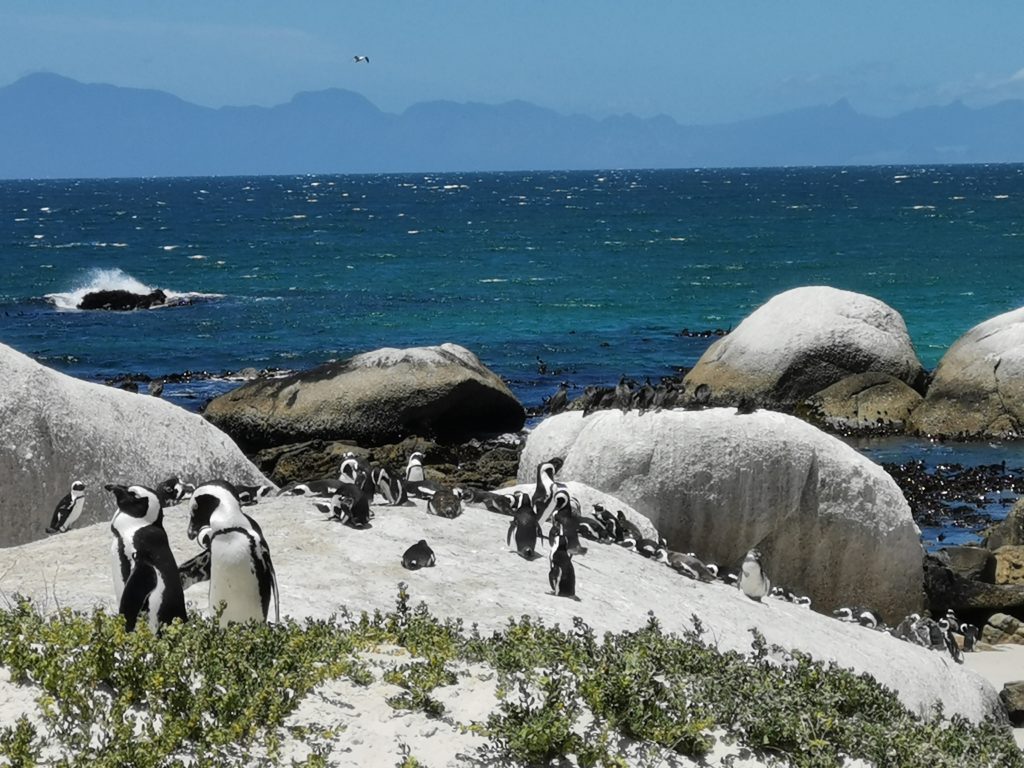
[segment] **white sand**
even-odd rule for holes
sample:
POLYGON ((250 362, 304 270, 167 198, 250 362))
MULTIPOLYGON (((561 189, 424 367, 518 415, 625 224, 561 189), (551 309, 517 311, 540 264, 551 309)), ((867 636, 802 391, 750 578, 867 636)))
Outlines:
MULTIPOLYGON (((1024 680, 1024 645, 1005 644, 997 646, 992 650, 981 651, 973 653, 965 654, 965 666, 983 677, 991 683, 998 692, 1007 683, 1024 680)), ((1014 728, 1014 736, 1019 746, 1024 750, 1024 728, 1014 728)))

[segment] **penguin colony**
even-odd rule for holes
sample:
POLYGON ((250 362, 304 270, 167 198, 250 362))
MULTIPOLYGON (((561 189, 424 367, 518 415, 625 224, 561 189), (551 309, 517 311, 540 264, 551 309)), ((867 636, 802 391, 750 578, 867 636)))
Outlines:
MULTIPOLYGON (((110 526, 113 537, 111 549, 114 592, 129 631, 144 619, 154 632, 175 619, 187 620, 183 591, 196 583, 209 582, 210 609, 218 612, 221 624, 254 621, 280 620, 278 586, 269 546, 257 521, 241 510, 274 493, 272 486, 237 486, 219 479, 195 487, 173 476, 156 487, 107 485, 117 504, 110 526), (189 502, 188 537, 199 544, 201 552, 180 565, 176 563, 163 526, 163 510, 167 505, 189 502)), ((541 557, 540 546, 548 546, 548 586, 552 595, 577 600, 574 558, 589 552, 580 540, 621 547, 669 567, 685 577, 704 582, 720 581, 738 589, 754 603, 770 598, 809 608, 812 600, 783 586, 773 586, 760 549, 749 549, 738 571, 703 561, 695 554, 670 551, 664 538, 649 539, 621 510, 614 514, 598 503, 586 516, 566 485, 554 479, 563 462, 557 457, 538 465, 533 493, 490 491, 469 486, 449 486, 427 479, 423 452, 411 452, 402 475, 369 464, 352 453, 344 455, 337 480, 317 479, 292 484, 276 492, 280 495, 307 496, 326 519, 359 531, 372 528, 374 498, 379 495, 386 506, 408 505, 413 497, 427 501, 427 513, 452 520, 462 514, 463 504, 473 504, 510 518, 504 543, 527 561, 541 557)), ((958 621, 952 610, 937 621, 914 613, 890 628, 875 611, 862 607, 842 607, 833 612, 835 618, 951 655, 959 663, 963 652, 973 650, 979 634, 977 627, 958 621)), ((85 485, 77 480, 55 508, 47 533, 65 533, 82 514, 85 485)), ((420 539, 401 554, 402 568, 413 571, 436 565, 436 555, 426 540, 420 539)), ((636 396, 620 381, 618 402, 633 402, 636 396)))

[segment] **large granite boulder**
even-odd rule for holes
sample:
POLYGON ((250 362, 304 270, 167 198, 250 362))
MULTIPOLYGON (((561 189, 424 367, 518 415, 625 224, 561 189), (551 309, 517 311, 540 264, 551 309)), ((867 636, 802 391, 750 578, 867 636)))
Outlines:
POLYGON ((984 544, 988 549, 993 550, 1009 545, 1024 545, 1024 499, 1018 499, 1005 519, 992 526, 985 531, 984 544))
POLYGON ((765 554, 772 581, 811 596, 816 606, 828 610, 847 603, 873 607, 891 621, 922 607, 922 546, 907 503, 895 482, 881 468, 839 440, 794 417, 762 410, 746 416, 725 408, 702 411, 665 411, 657 413, 602 411, 583 418, 579 413, 566 413, 544 420, 529 436, 520 462, 519 481, 530 481, 537 463, 558 456, 565 460, 557 478, 582 482, 622 499, 651 520, 674 549, 688 551, 725 565, 738 565, 748 548, 759 546, 765 554))
POLYGON ((920 434, 943 437, 1018 437, 1024 434, 1024 314, 1024 307, 985 321, 971 329, 954 343, 940 361, 924 400, 911 416, 909 427, 920 434))
POLYGON ((871 371, 887 374, 914 388, 922 388, 925 376, 900 313, 878 300, 864 295, 823 286, 795 288, 775 296, 741 322, 731 333, 711 345, 684 379, 687 393, 696 393, 703 385, 709 392, 709 405, 732 405, 745 398, 764 406, 791 409, 808 397, 853 374, 871 371))
POLYGON ((58 501, 67 493, 74 479, 86 483, 85 507, 76 526, 111 518, 114 498, 102 488, 107 483, 129 483, 154 486, 173 475, 192 483, 220 477, 242 484, 260 484, 268 482, 229 437, 198 416, 159 399, 78 380, 45 367, 5 345, 0 347, 0 548, 41 538, 58 501))
POLYGON ((994 554, 995 562, 994 584, 1005 584, 1024 585, 1024 546, 1018 545, 1006 545, 995 550, 994 554))
POLYGON ((461 441, 476 436, 520 430, 525 422, 525 410, 501 379, 482 364, 472 352, 458 345, 448 343, 438 346, 405 349, 385 348, 282 378, 254 380, 209 402, 203 415, 250 451, 307 440, 348 440, 366 446, 397 442, 413 434, 443 441, 461 441))
POLYGON ((922 401, 922 395, 904 382, 886 373, 871 371, 848 376, 806 399, 797 410, 797 414, 811 422, 839 432, 885 432, 902 431, 911 413, 922 401))
POLYGON ((933 616, 942 616, 951 608, 960 617, 969 619, 1007 611, 1017 613, 1024 611, 1024 585, 993 584, 965 577, 953 571, 941 557, 930 555, 924 559, 924 578, 928 607, 933 616))

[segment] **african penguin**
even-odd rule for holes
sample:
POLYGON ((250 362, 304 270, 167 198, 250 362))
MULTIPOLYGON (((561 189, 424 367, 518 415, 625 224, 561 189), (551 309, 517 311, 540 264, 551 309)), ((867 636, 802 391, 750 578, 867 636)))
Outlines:
POLYGON ((534 510, 544 510, 551 498, 557 485, 554 479, 556 472, 562 467, 562 459, 555 458, 537 465, 535 487, 532 498, 534 510))
POLYGON ((549 562, 549 582, 553 594, 558 596, 575 598, 575 573, 565 536, 559 536, 555 546, 550 553, 549 562))
POLYGON ((770 580, 764 571, 762 555, 757 548, 749 550, 742 564, 738 582, 740 589, 745 595, 753 600, 760 602, 761 598, 770 593, 771 585, 770 580))
POLYGON ((176 618, 187 622, 184 594, 178 568, 165 531, 160 523, 141 526, 134 533, 134 560, 119 603, 119 613, 125 617, 127 631, 133 631, 141 614, 148 613, 148 624, 152 632, 156 633, 162 625, 168 624, 176 618))
POLYGON ((537 541, 542 535, 541 529, 536 517, 530 509, 521 509, 513 513, 511 522, 508 529, 506 539, 507 546, 511 544, 514 533, 516 544, 516 552, 525 559, 530 560, 536 558, 537 541))
POLYGON ((708 582, 714 581, 716 575, 697 557, 688 553, 681 553, 668 550, 661 546, 657 551, 656 556, 657 561, 664 563, 681 574, 693 579, 708 582))
POLYGON ((632 538, 637 544, 645 538, 638 526, 628 520, 623 511, 619 510, 616 517, 618 529, 621 533, 623 539, 627 538, 632 538))
POLYGON ((452 520, 462 514, 462 503, 460 498, 451 488, 445 487, 440 487, 427 501, 427 513, 452 520))
POLYGON ((67 532, 82 513, 84 506, 85 483, 77 480, 72 483, 70 490, 58 503, 54 510, 50 524, 45 530, 49 534, 67 532))
POLYGON ((270 495, 273 490, 273 486, 264 484, 262 485, 236 485, 235 487, 241 504, 246 505, 254 505, 261 499, 270 495))
POLYGON ((422 461, 424 457, 423 453, 415 450, 409 457, 405 472, 405 479, 410 482, 415 483, 421 483, 426 479, 422 461))
POLYGON ((435 566, 436 562, 435 554, 425 540, 421 540, 408 548, 403 555, 402 560, 402 567, 408 570, 416 570, 425 567, 431 567, 435 566))
POLYGON ((332 519, 352 528, 360 530, 371 528, 370 518, 372 514, 369 505, 369 497, 358 486, 350 484, 344 484, 332 498, 328 508, 323 507, 321 502, 315 504, 323 511, 328 513, 332 519))
POLYGON ((372 470, 371 477, 375 491, 383 497, 389 505, 395 506, 408 504, 409 499, 404 480, 397 476, 392 476, 385 468, 381 467, 372 470))
POLYGON ((116 599, 120 603, 125 585, 131 573, 135 558, 135 535, 141 528, 151 525, 158 525, 162 527, 162 508, 159 497, 154 490, 141 486, 129 486, 109 484, 104 488, 114 494, 117 507, 110 524, 113 540, 111 548, 113 580, 116 599))
POLYGON ((204 529, 209 528, 210 576, 209 604, 215 612, 223 604, 220 622, 223 627, 231 622, 266 621, 273 599, 275 620, 279 622, 279 598, 275 572, 268 545, 257 522, 242 512, 234 489, 227 483, 216 481, 197 488, 192 497, 188 530, 189 538, 196 539, 204 529))

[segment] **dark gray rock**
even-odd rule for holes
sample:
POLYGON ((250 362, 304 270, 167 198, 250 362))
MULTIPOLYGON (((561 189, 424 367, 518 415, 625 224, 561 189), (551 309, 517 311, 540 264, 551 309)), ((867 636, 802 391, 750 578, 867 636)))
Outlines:
POLYGON ((929 555, 924 558, 924 586, 929 609, 933 616, 943 616, 950 607, 959 615, 990 614, 996 612, 1016 612, 1024 610, 1024 585, 997 585, 964 578, 945 565, 939 558, 929 555))
POLYGON ((963 578, 994 583, 994 558, 991 551, 983 547, 963 546, 961 547, 949 547, 941 550, 941 555, 945 564, 953 571, 963 578))
POLYGON ((1016 727, 1020 727, 1024 726, 1024 681, 1017 681, 1006 683, 1000 693, 1000 698, 1006 709, 1011 723, 1016 727))
POLYGON ((845 432, 885 432, 902 431, 911 413, 922 401, 922 396, 906 383, 886 373, 871 371, 850 375, 806 399, 796 414, 829 429, 845 432))
POLYGON ((140 294, 118 289, 119 290, 104 290, 86 293, 78 304, 78 310, 97 310, 128 311, 138 309, 148 309, 154 306, 164 305, 167 301, 166 293, 158 289, 146 294, 140 294))
POLYGON ((474 437, 520 430, 525 422, 525 410, 498 376, 484 366, 473 353, 453 343, 434 347, 378 350, 282 378, 253 380, 211 401, 203 414, 249 451, 314 439, 351 441, 367 447, 396 442, 414 434, 442 442, 462 442, 474 437))
POLYGON ((990 550, 994 550, 1004 546, 1015 546, 1024 545, 1024 499, 1016 501, 1007 518, 988 529, 984 542, 985 546, 990 550))

